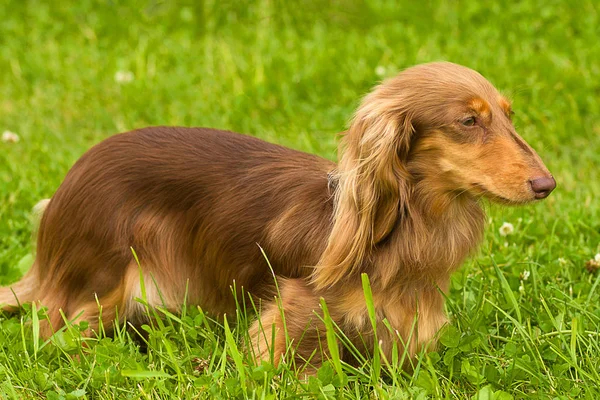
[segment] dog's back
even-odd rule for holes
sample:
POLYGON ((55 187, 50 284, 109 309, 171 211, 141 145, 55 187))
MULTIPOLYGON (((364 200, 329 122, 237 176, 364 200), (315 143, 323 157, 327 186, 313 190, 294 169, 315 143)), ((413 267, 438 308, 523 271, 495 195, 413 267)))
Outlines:
POLYGON ((332 203, 327 190, 327 174, 335 164, 318 157, 231 132, 208 129, 154 127, 116 135, 93 147, 75 164, 50 202, 42 218, 38 236, 38 251, 34 268, 27 277, 34 288, 20 302, 39 300, 57 315, 49 315, 53 324, 60 325, 59 308, 69 317, 83 310, 94 315, 98 307, 95 296, 102 300, 105 314, 113 312, 107 302, 117 307, 131 319, 138 317, 143 308, 132 299, 143 296, 140 289, 140 273, 132 251, 139 257, 147 300, 151 304, 178 309, 187 292, 189 301, 215 313, 231 311, 234 305, 230 287, 234 281, 237 289, 243 288, 259 295, 268 286, 271 273, 258 245, 263 247, 277 275, 293 277, 309 275, 307 265, 315 265, 326 242, 332 211, 332 203))

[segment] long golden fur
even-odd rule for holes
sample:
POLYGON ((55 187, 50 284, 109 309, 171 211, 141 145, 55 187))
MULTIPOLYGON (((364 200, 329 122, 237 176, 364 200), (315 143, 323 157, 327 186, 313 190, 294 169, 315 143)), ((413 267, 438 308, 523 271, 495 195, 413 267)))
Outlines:
MULTIPOLYGON (((334 321, 360 351, 372 350, 374 337, 362 290, 361 273, 369 274, 377 320, 377 336, 385 355, 390 356, 394 345, 412 355, 431 343, 445 320, 443 305, 451 273, 478 247, 484 227, 484 214, 480 205, 480 197, 512 205, 546 197, 556 184, 535 151, 516 133, 510 119, 510 104, 487 80, 473 70, 450 63, 431 63, 410 68, 381 84, 365 97, 342 140, 338 165, 321 158, 234 133, 209 129, 154 127, 116 135, 93 147, 75 164, 47 206, 40 223, 35 262, 25 277, 10 288, 0 289, 0 302, 7 311, 33 300, 48 308, 48 322, 41 326, 45 337, 64 325, 60 310, 70 319, 87 319, 91 332, 99 326, 98 302, 102 307, 102 323, 110 327, 116 315, 135 324, 145 321, 144 307, 134 299, 141 296, 139 270, 130 248, 139 255, 148 304, 178 311, 185 299, 216 315, 235 311, 231 286, 264 301, 260 317, 250 329, 250 349, 258 360, 274 355, 277 363, 292 344, 294 358, 317 367, 323 358, 317 348, 326 348, 319 301, 324 298, 334 321), (289 342, 285 338, 283 317, 273 297, 273 277, 257 243, 263 248, 278 279, 289 342)), ((341 349, 344 359, 352 357, 341 349)))

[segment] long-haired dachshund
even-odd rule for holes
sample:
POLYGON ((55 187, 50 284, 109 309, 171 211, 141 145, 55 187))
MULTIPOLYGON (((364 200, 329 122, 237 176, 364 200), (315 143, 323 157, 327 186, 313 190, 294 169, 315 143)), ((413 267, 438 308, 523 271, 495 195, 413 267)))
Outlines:
POLYGON ((48 321, 40 327, 45 338, 64 325, 63 317, 89 321, 90 333, 98 327, 100 317, 106 328, 118 317, 138 325, 146 320, 145 306, 134 299, 142 297, 139 278, 144 277, 147 303, 177 311, 186 300, 215 315, 234 312, 236 305, 231 289, 264 299, 260 316, 250 330, 250 350, 258 361, 274 355, 277 363, 291 346, 295 358, 319 367, 323 354, 315 349, 327 347, 319 300, 323 297, 333 320, 360 352, 373 348, 374 335, 363 292, 361 273, 368 274, 376 313, 377 337, 386 356, 396 347, 412 356, 432 342, 445 321, 443 293, 448 290, 450 274, 476 249, 482 237, 485 218, 479 200, 484 197, 503 204, 519 204, 545 198, 555 187, 555 181, 535 151, 517 134, 511 122, 511 105, 479 72, 451 63, 431 63, 410 68, 381 84, 365 97, 342 140, 338 165, 324 159, 232 132, 197 128, 152 127, 116 135, 93 147, 74 165, 44 211, 37 236, 37 254, 32 268, 21 281, 0 290, 0 303, 5 310, 16 309, 19 304, 36 301, 47 308, 48 321), (263 250, 278 280, 280 303, 273 300, 274 279, 263 250), (130 250, 137 252, 142 273, 130 250))

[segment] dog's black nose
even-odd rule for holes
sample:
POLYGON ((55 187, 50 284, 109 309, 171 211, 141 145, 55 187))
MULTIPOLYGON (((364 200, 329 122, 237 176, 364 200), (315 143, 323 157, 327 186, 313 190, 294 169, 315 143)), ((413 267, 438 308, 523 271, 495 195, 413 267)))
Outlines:
POLYGON ((546 198, 556 187, 556 180, 552 177, 541 177, 530 180, 531 187, 535 195, 535 198, 540 199, 546 198))

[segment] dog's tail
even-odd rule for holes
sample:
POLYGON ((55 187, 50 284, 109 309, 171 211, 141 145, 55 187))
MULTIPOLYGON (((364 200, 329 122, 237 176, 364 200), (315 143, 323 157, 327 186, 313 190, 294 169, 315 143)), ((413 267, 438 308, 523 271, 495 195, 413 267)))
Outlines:
MULTIPOLYGON (((39 285, 36 262, 22 279, 17 282, 5 287, 0 287, 0 309, 6 311, 16 311, 24 303, 28 303, 34 301, 38 291, 39 285)), ((37 231, 42 216, 46 208, 49 203, 50 199, 43 199, 34 206, 32 214, 35 226, 34 232, 37 231)))
POLYGON ((35 264, 28 273, 19 281, 8 286, 0 288, 0 309, 6 311, 13 312, 20 308, 22 304, 34 301, 38 291, 39 284, 37 276, 35 264))

